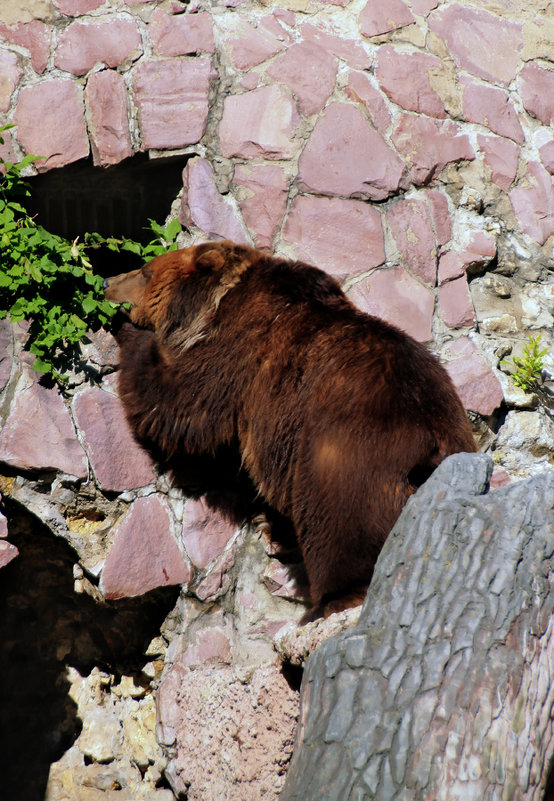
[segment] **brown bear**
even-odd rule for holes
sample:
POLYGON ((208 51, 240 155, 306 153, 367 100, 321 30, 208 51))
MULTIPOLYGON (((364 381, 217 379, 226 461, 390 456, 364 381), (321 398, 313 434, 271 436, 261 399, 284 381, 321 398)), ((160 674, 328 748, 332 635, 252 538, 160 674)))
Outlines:
POLYGON ((260 509, 255 504, 263 502, 270 515, 291 523, 304 558, 313 606, 310 619, 362 601, 378 554, 407 499, 447 455, 476 449, 467 417, 448 374, 426 347, 389 323, 360 311, 346 298, 337 281, 316 267, 273 257, 259 250, 224 241, 206 243, 159 256, 138 270, 109 279, 106 295, 110 300, 131 302, 130 321, 120 332, 120 395, 136 438, 175 473, 189 492, 208 492, 208 500, 236 516, 260 509))

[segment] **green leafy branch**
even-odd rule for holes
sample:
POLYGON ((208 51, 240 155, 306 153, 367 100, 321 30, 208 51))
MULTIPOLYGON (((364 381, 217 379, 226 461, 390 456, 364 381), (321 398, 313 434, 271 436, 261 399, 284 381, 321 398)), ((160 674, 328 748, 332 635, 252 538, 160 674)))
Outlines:
MULTIPOLYGON (((0 319, 10 316, 12 321, 30 320, 27 347, 35 356, 34 369, 59 381, 66 380, 60 370, 73 362, 77 354, 77 346, 89 330, 108 325, 118 307, 105 299, 103 291, 103 277, 94 273, 87 251, 105 247, 115 252, 128 251, 147 261, 164 252, 177 249, 176 238, 182 227, 176 219, 164 227, 149 219, 150 227, 155 236, 146 246, 127 238, 103 237, 97 233, 86 234, 82 242, 69 240, 48 231, 28 215, 23 200, 31 195, 29 184, 21 175, 24 168, 39 158, 29 155, 16 164, 0 158, 4 174, 0 176, 0 319)), ((14 126, 5 125, 0 128, 0 141, 3 145, 2 132, 14 126)))
POLYGON ((544 365, 544 357, 549 349, 547 348, 540 350, 541 334, 536 337, 530 336, 524 348, 522 357, 513 356, 511 362, 507 360, 503 360, 499 363, 516 369, 511 375, 512 379, 516 385, 526 391, 530 391, 535 387, 537 383, 544 365))

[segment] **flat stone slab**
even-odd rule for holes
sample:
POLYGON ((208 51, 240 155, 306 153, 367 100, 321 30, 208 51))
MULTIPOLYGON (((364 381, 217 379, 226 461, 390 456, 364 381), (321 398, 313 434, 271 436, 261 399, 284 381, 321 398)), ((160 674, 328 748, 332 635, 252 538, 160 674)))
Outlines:
POLYGON ((278 85, 262 86, 246 93, 225 98, 222 118, 219 129, 221 151, 224 156, 248 159, 260 156, 274 160, 291 158, 299 150, 299 145, 294 138, 294 132, 300 121, 295 102, 288 88, 278 85))
POLYGON ((384 239, 380 212, 366 203, 351 199, 317 197, 310 195, 299 195, 294 199, 283 230, 283 240, 291 245, 297 258, 312 263, 338 277, 343 277, 366 271, 382 264, 385 259, 384 239))
POLYGON ((139 498, 133 502, 116 532, 114 541, 101 574, 100 589, 106 598, 113 599, 138 596, 156 588, 188 582, 191 576, 191 569, 186 563, 171 532, 169 513, 167 503, 163 497, 158 495, 139 498))
POLYGON ((311 41, 291 45, 286 52, 275 59, 267 70, 267 74, 275 80, 286 84, 298 99, 300 108, 303 114, 311 115, 321 110, 333 91, 335 84, 338 66, 338 62, 335 57, 323 48, 311 41))
POLYGON ((116 18, 106 22, 74 22, 59 35, 55 56, 55 65, 60 69, 78 76, 86 75, 96 64, 102 64, 113 69, 126 61, 133 61, 142 54, 142 40, 135 20, 116 18))
POLYGON ((437 258, 438 248, 430 209, 423 196, 413 198, 402 199, 388 207, 386 218, 403 263, 413 274, 418 276, 431 286, 435 286, 437 275, 437 258))
POLYGON ((20 381, 16 395, 5 423, 0 432, 0 461, 19 469, 33 471, 58 470, 64 473, 84 479, 89 472, 85 454, 80 444, 69 412, 57 388, 48 389, 38 384, 34 376, 28 378, 24 375, 20 381))
POLYGON ((532 161, 528 164, 526 173, 519 185, 512 189, 509 195, 520 229, 542 245, 554 232, 554 188, 550 174, 540 163, 532 161))
POLYGON ((89 388, 77 394, 73 402, 73 408, 76 421, 82 433, 82 439, 98 484, 103 490, 119 492, 145 486, 155 482, 155 475, 150 457, 134 440, 126 420, 123 408, 119 399, 110 393, 97 388, 89 388))
POLYGON ((207 159, 199 158, 194 158, 187 163, 183 173, 183 183, 184 189, 181 202, 181 209, 179 220, 186 226, 195 225, 200 228, 207 238, 217 238, 230 239, 238 243, 249 244, 249 238, 241 219, 240 214, 231 200, 222 196, 216 186, 213 166, 207 159))
POLYGON ((386 320, 420 341, 430 341, 432 334, 432 321, 434 306, 434 293, 400 268, 375 271, 369 278, 355 283, 348 292, 349 298, 363 311, 386 320))
POLYGON ((490 415, 499 406, 503 399, 502 387, 483 356, 470 339, 462 338, 448 346, 446 354, 454 360, 446 362, 445 366, 455 386, 465 408, 486 415, 490 415))
POLYGON ((108 166, 118 163, 133 154, 129 126, 127 106, 127 94, 124 79, 120 74, 113 70, 105 70, 92 74, 88 79, 85 91, 85 98, 87 109, 93 157, 95 165, 108 166))
POLYGON ((142 150, 153 148, 177 149, 199 141, 204 133, 208 114, 208 96, 210 81, 213 77, 211 60, 205 56, 188 59, 162 59, 141 61, 134 69, 134 98, 138 108, 142 135, 142 150))
POLYGON ((4 539, 0 539, 0 569, 1 569, 11 562, 15 558, 18 556, 19 552, 16 546, 15 546, 4 539))
POLYGON ((19 67, 17 58, 15 54, 7 51, 0 51, 0 75, 2 76, 0 82, 0 112, 7 112, 10 106, 12 95, 23 73, 22 69, 19 67))
POLYGON ((268 164, 237 164, 234 171, 233 182, 239 187, 243 188, 239 195, 239 205, 244 221, 252 235, 256 246, 263 248, 270 248, 277 233, 280 228, 285 213, 288 196, 288 183, 282 167, 278 165, 268 164))
POLYGON ((481 9, 455 3, 432 14, 429 19, 429 28, 444 39, 456 64, 459 68, 484 80, 506 86, 515 78, 523 46, 522 26, 481 9))
POLYGON ((389 147, 379 133, 371 127, 360 109, 348 103, 336 102, 327 107, 317 122, 299 161, 298 186, 303 190, 320 194, 359 198, 366 200, 383 200, 399 190, 405 176, 405 167, 398 155, 389 147))
POLYGON ((219 514, 208 507, 202 499, 197 500, 189 499, 185 502, 184 513, 184 519, 181 537, 185 549, 193 564, 202 570, 213 560, 221 554, 236 531, 236 527, 231 524, 219 514))
POLYGON ((86 158, 89 153, 89 144, 85 121, 82 87, 70 80, 56 79, 21 88, 13 121, 17 124, 17 136, 26 153, 45 157, 36 164, 37 170, 41 172, 86 158))

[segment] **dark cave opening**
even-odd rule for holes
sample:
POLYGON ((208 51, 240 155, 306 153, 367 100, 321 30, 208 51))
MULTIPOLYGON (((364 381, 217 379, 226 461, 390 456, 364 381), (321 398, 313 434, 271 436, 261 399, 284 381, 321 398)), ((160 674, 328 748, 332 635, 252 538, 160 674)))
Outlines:
MULTIPOLYGON (((173 201, 182 187, 182 171, 190 156, 180 155, 151 159, 145 154, 139 154, 121 163, 107 168, 95 167, 90 158, 28 178, 32 195, 24 202, 31 216, 37 215, 37 222, 49 231, 71 240, 82 237, 87 232, 95 232, 105 236, 124 236, 145 244, 154 237, 148 227, 148 218, 162 224, 169 213, 173 201)), ((96 272, 107 277, 139 266, 140 258, 129 252, 114 253, 105 248, 90 252, 90 258, 96 272)))
POLYGON ((22 801, 43 801, 51 763, 57 761, 73 743, 81 731, 81 722, 76 713, 76 706, 68 694, 67 667, 72 666, 85 676, 96 666, 116 675, 135 675, 144 681, 140 671, 146 660, 144 652, 151 640, 158 635, 162 622, 175 604, 179 589, 175 587, 159 590, 138 598, 99 604, 88 595, 74 593, 73 566, 77 560, 75 553, 63 539, 56 537, 37 519, 16 505, 6 502, 11 542, 19 548, 19 556, 0 572, 0 759, 0 798, 22 801))

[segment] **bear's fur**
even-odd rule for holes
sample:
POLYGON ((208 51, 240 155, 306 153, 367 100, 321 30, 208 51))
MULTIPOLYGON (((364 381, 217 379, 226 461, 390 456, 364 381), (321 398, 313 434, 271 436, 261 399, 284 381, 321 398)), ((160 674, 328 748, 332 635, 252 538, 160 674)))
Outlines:
POLYGON ((120 333, 120 393, 131 426, 138 440, 171 469, 189 492, 208 492, 208 499, 236 517, 260 510, 262 501, 271 515, 291 522, 305 561, 314 609, 311 618, 360 601, 367 587, 377 555, 407 499, 448 454, 476 450, 468 420, 448 374, 426 347, 387 322, 356 310, 333 278, 315 267, 272 257, 258 250, 223 241, 206 243, 159 256, 141 269, 110 279, 106 295, 111 300, 132 302, 131 321, 120 333))

